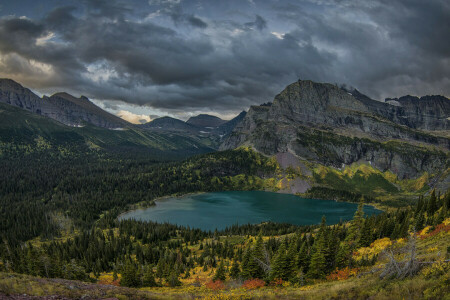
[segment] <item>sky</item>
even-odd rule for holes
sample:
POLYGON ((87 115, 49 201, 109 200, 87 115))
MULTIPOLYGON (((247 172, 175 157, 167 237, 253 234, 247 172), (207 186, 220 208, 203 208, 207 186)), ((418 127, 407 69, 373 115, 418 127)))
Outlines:
POLYGON ((410 94, 420 96, 432 94, 450 95, 450 2, 446 0, 294 0, 173 0, 127 1, 105 0, 0 0, 0 77, 12 78, 42 96, 65 90, 75 96, 85 95, 101 107, 132 122, 146 122, 159 116, 168 115, 186 120, 193 115, 208 113, 228 119, 251 106, 270 101, 289 84, 300 79, 342 84, 356 88, 376 100, 410 94))

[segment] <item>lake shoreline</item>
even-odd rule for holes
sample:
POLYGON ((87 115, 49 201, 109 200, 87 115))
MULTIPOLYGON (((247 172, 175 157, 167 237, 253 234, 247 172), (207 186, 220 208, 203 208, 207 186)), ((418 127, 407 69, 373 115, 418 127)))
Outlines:
MULTIPOLYGON (((358 203, 353 202, 322 199, 307 198, 294 194, 279 193, 271 191, 229 191, 188 193, 159 197, 152 200, 153 205, 129 210, 122 213, 116 218, 120 220, 132 219, 160 223, 170 223, 209 231, 214 225, 219 230, 235 224, 252 224, 257 225, 263 222, 287 223, 297 226, 306 226, 320 223, 321 216, 326 215, 329 224, 335 224, 352 219, 358 203), (157 203, 156 202, 165 204, 159 205, 156 210, 144 211, 157 203), (165 201, 169 199, 174 201, 165 201)), ((370 204, 365 204, 364 209, 368 215, 379 214, 383 211, 370 204)))
POLYGON ((151 204, 147 205, 142 205, 142 201, 132 205, 135 206, 139 206, 140 204, 143 206, 137 207, 133 207, 119 214, 116 219, 120 221, 120 219, 123 215, 139 210, 146 209, 152 207, 156 205, 156 202, 159 202, 163 200, 167 200, 171 198, 178 198, 193 195, 203 194, 208 192, 190 192, 192 193, 188 193, 180 194, 163 196, 155 198, 156 199, 151 200, 151 204))

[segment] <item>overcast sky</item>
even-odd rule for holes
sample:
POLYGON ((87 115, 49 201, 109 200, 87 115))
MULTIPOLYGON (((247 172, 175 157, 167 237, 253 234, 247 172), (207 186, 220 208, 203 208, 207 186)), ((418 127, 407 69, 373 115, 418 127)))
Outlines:
POLYGON ((344 84, 355 87, 376 100, 410 94, 420 96, 430 94, 450 95, 450 2, 446 0, 297 0, 293 1, 271 0, 169 0, 131 1, 97 0, 66 1, 60 0, 15 0, 0 2, 0 77, 12 78, 42 95, 62 91, 70 92, 76 96, 86 95, 104 108, 135 122, 163 115, 170 115, 184 119, 202 112, 229 118, 252 105, 269 101, 287 85, 299 79, 344 84))

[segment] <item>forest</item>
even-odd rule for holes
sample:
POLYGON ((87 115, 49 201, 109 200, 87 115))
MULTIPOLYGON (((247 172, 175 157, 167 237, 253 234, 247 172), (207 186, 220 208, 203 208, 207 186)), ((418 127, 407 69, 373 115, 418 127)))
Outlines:
MULTIPOLYGON (((415 206, 405 206, 373 216, 364 216, 362 198, 355 194, 335 191, 340 198, 361 202, 352 221, 328 226, 324 217, 320 226, 296 226, 288 224, 265 223, 256 225, 233 226, 221 231, 208 232, 174 225, 130 220, 118 221, 117 217, 121 212, 135 207, 152 205, 153 200, 162 196, 204 191, 239 190, 260 190, 266 188, 278 169, 276 161, 244 148, 236 150, 199 155, 182 161, 164 162, 143 158, 130 158, 123 154, 89 153, 83 156, 65 155, 51 152, 22 155, 1 160, 0 167, 1 184, 0 197, 0 230, 2 241, 0 245, 0 271, 27 274, 44 278, 61 278, 99 283, 106 274, 112 274, 111 282, 123 286, 136 288, 165 286, 176 287, 189 280, 197 280, 201 274, 210 274, 209 287, 213 290, 224 289, 224 282, 243 282, 243 286, 281 285, 286 283, 302 286, 323 280, 349 276, 360 269, 376 265, 381 252, 369 250, 381 243, 410 240, 425 229, 432 232, 449 231, 448 222, 450 201, 450 192, 443 195, 432 192, 428 197, 421 197, 415 206)), ((330 195, 333 191, 329 189, 315 189, 312 193, 330 195)), ((408 271, 414 276, 421 269, 420 264, 408 271)), ((394 272, 386 271, 388 276, 403 276, 403 271, 394 272)), ((447 245, 445 256, 449 256, 450 249, 447 245)))

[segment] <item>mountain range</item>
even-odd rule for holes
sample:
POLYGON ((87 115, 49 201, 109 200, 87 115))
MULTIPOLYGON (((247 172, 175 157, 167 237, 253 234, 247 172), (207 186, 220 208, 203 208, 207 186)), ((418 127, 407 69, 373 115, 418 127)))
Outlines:
MULTIPOLYGON (((450 138, 450 100, 443 96, 436 96, 388 98, 383 101, 374 100, 355 89, 350 89, 331 84, 300 80, 289 85, 269 103, 251 107, 231 120, 227 121, 214 116, 202 114, 184 121, 169 117, 157 118, 145 124, 134 125, 101 109, 84 96, 77 98, 65 93, 57 93, 49 97, 39 97, 28 89, 9 79, 0 79, 0 101, 23 110, 1 106, 0 113, 3 117, 0 124, 2 142, 19 141, 11 132, 19 136, 29 135, 27 142, 42 137, 51 141, 66 136, 77 136, 92 147, 103 149, 139 150, 164 156, 164 151, 183 153, 182 157, 199 153, 248 147, 268 156, 275 156, 282 166, 298 168, 306 176, 321 166, 341 172, 354 164, 367 165, 383 173, 389 172, 399 180, 414 180, 425 176, 427 184, 446 190, 450 181, 449 160, 450 138), (58 121, 52 123, 49 118, 58 121)), ((298 179, 285 185, 286 191, 303 193, 313 186, 325 184, 320 178, 298 179)))
POLYGON ((75 132, 82 135, 87 142, 92 143, 104 149, 137 147, 140 152, 146 149, 150 152, 161 151, 175 151, 189 155, 213 151, 218 148, 223 139, 245 115, 245 111, 234 119, 229 121, 213 116, 203 114, 190 118, 187 122, 169 117, 162 117, 141 125, 132 124, 98 107, 85 96, 77 98, 65 92, 56 93, 50 97, 46 96, 40 97, 27 88, 10 79, 0 79, 0 102, 23 109, 24 110, 14 110, 10 108, 3 109, 2 129, 6 132, 4 136, 9 136, 8 129, 12 132, 14 126, 19 126, 18 121, 25 116, 33 120, 24 120, 24 127, 30 128, 30 124, 35 124, 32 131, 21 131, 29 133, 41 127, 53 128, 47 131, 48 138, 53 139, 50 133, 60 136, 55 132, 75 132), (52 124, 38 116, 58 121, 52 124), (7 122, 6 111, 11 118, 11 122, 7 122), (13 114, 21 115, 13 117, 13 114))

